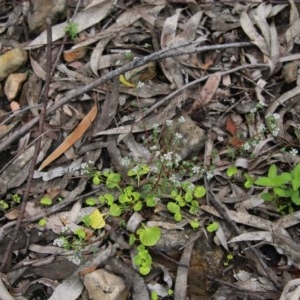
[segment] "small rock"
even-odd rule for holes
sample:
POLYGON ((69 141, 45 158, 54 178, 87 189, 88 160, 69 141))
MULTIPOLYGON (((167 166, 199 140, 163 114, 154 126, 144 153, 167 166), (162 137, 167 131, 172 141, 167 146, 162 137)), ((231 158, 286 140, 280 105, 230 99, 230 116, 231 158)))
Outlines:
POLYGON ((298 69, 299 65, 298 62, 293 61, 293 62, 288 63, 283 66, 282 69, 282 76, 284 79, 286 83, 290 83, 296 81, 298 76, 298 69))
POLYGON ((10 74, 16 71, 22 66, 26 63, 28 57, 27 53, 23 48, 19 47, 20 48, 15 48, 6 52, 6 53, 0 56, 0 80, 2 80, 6 78, 10 74))
POLYGON ((14 99, 17 95, 21 88, 23 83, 27 78, 27 73, 13 73, 9 75, 5 83, 4 90, 6 96, 10 101, 14 99))
POLYGON ((51 19, 51 24, 55 24, 60 17, 60 16, 64 15, 66 8, 66 0, 30 0, 30 8, 28 16, 28 24, 30 31, 36 34, 40 33, 46 29, 46 19, 47 17, 51 19))
POLYGON ((197 154, 198 151, 204 147, 205 143, 207 137, 205 132, 202 128, 198 127, 194 121, 193 122, 188 115, 177 117, 172 120, 166 121, 166 124, 161 135, 161 143, 165 153, 171 151, 176 154, 180 155, 181 159, 184 159, 189 156, 197 154), (172 121, 172 125, 168 127, 168 121, 172 121))
POLYGON ((84 284, 87 290, 89 295, 89 299, 113 300, 125 300, 127 296, 127 289, 124 282, 122 278, 110 273, 105 270, 101 269, 93 272, 89 273, 84 276, 84 284))

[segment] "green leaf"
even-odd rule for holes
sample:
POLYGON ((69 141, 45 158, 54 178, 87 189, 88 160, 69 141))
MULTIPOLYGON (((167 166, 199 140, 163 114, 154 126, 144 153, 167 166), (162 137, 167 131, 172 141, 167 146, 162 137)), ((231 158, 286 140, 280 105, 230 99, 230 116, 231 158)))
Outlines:
POLYGON ((292 183, 293 190, 296 191, 298 188, 299 190, 300 184, 300 180, 298 179, 292 179, 291 183, 292 183))
POLYGON ((151 196, 147 196, 145 200, 146 201, 146 205, 149 207, 155 207, 157 202, 156 199, 157 198, 153 195, 149 195, 151 196))
POLYGON ((295 167, 292 172, 293 178, 298 179, 300 182, 300 163, 298 163, 295 167))
POLYGON ((49 206, 52 204, 52 199, 48 196, 47 195, 43 196, 40 200, 40 204, 42 205, 49 206))
POLYGON ((140 230, 138 230, 139 237, 142 244, 146 246, 154 246, 160 238, 161 236, 161 232, 160 228, 155 226, 153 227, 148 227, 144 226, 144 228, 140 230))
POLYGON ((136 192, 133 192, 132 195, 133 198, 136 202, 140 197, 140 193, 136 192))
POLYGON ((180 222, 182 220, 182 216, 180 212, 178 212, 174 214, 174 219, 176 222, 180 222))
POLYGON ((187 202, 191 202, 193 199, 193 192, 191 191, 187 191, 184 197, 185 201, 187 202))
POLYGON ((109 173, 106 180, 106 184, 107 188, 113 188, 117 187, 118 189, 119 185, 118 185, 121 179, 121 176, 117 173, 112 172, 110 173, 109 173))
POLYGON ((179 205, 173 202, 168 202, 167 204, 167 208, 170 212, 174 214, 179 212, 180 210, 180 209, 179 205))
POLYGON ((277 196, 287 198, 291 196, 291 194, 290 190, 287 190, 279 187, 275 187, 273 190, 274 192, 277 196))
POLYGON ((274 200, 273 196, 269 193, 262 193, 261 196, 264 201, 270 201, 274 200))
POLYGON ((254 178, 250 176, 250 175, 246 173, 245 175, 244 173, 244 178, 245 176, 246 180, 244 184, 245 188, 250 188, 252 187, 254 182, 254 178))
POLYGON ((272 180, 270 178, 266 177, 258 177, 258 179, 254 181, 255 184, 261 186, 269 187, 273 187, 272 182, 272 180))
POLYGON ((200 224, 199 224, 198 220, 194 220, 190 222, 190 226, 194 229, 199 228, 200 224))
POLYGON ((95 175, 94 177, 93 175, 93 180, 92 180, 94 185, 99 185, 101 182, 101 178, 99 176, 95 175))
POLYGON ((151 270, 151 266, 145 265, 147 266, 141 266, 139 269, 139 271, 141 275, 147 275, 149 274, 151 270))
POLYGON ((206 227, 207 231, 211 233, 217 231, 219 227, 219 223, 218 222, 214 222, 210 224, 206 227))
POLYGON ((43 227, 46 226, 47 222, 46 218, 41 218, 43 219, 40 219, 38 223, 39 225, 39 226, 43 227))
POLYGON ((291 198, 294 204, 296 205, 300 205, 300 203, 299 190, 295 190, 297 191, 292 191, 291 194, 291 198))
POLYGON ((110 214, 115 217, 116 217, 120 216, 122 211, 121 210, 121 209, 117 204, 113 203, 110 207, 110 214))
POLYGON ((133 210, 136 211, 140 211, 141 210, 143 206, 141 201, 139 201, 133 206, 133 210))
POLYGON ((136 239, 136 238, 134 234, 130 234, 129 239, 129 245, 131 246, 135 243, 136 239))
POLYGON ((109 206, 113 204, 114 200, 114 196, 111 194, 105 194, 104 197, 106 199, 107 203, 109 206))
POLYGON ((276 177, 277 175, 277 169, 276 164, 275 166, 274 164, 270 166, 268 173, 268 177, 271 179, 276 177))
POLYGON ((290 173, 285 172, 281 174, 272 179, 273 186, 279 187, 290 182, 292 179, 292 177, 290 173))
POLYGON ((227 176, 230 177, 231 177, 238 173, 238 170, 236 166, 229 166, 226 172, 227 176))
POLYGON ((96 204, 96 199, 92 197, 88 198, 85 200, 85 202, 86 204, 90 206, 95 206, 96 204))
POLYGON ((85 230, 84 229, 80 227, 81 228, 76 229, 74 232, 75 236, 76 234, 80 240, 84 240, 86 236, 85 230))
POLYGON ((205 186, 199 186, 197 185, 194 190, 194 196, 198 198, 201 198, 205 196, 206 192, 205 188, 203 187, 205 186))

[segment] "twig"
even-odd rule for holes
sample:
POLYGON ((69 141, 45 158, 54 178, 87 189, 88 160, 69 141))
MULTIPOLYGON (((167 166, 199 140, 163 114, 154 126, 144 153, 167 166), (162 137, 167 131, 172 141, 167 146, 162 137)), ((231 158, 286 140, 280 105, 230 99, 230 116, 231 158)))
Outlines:
MULTIPOLYGON (((209 74, 205 76, 195 80, 187 84, 176 90, 170 94, 154 104, 153 106, 142 113, 142 115, 135 121, 137 122, 139 121, 157 108, 165 103, 169 100, 171 99, 184 90, 196 84, 204 81, 208 79, 211 75, 212 74, 209 74)), ((221 76, 227 75, 247 68, 264 67, 268 67, 268 65, 266 64, 253 64, 255 65, 249 64, 245 64, 247 65, 242 65, 232 69, 225 71, 221 72, 221 76)))
MULTIPOLYGON (((30 191, 30 189, 37 160, 40 151, 41 145, 41 138, 38 138, 35 144, 35 148, 31 164, 30 166, 28 178, 25 191, 23 197, 20 210, 16 224, 13 232, 12 237, 7 247, 2 261, 1 268, 1 272, 5 272, 10 267, 11 261, 12 248, 15 241, 17 237, 18 232, 20 228, 25 211, 26 205, 30 191)), ((42 136, 46 114, 48 99, 49 89, 51 77, 51 60, 52 54, 51 50, 52 42, 51 22, 49 18, 46 19, 47 29, 47 69, 45 85, 44 93, 42 98, 44 99, 41 115, 39 117, 39 135, 42 136)))
MULTIPOLYGON (((199 52, 209 51, 228 48, 237 47, 245 47, 252 46, 252 43, 248 42, 244 42, 224 44, 207 46, 200 46, 198 41, 190 43, 185 43, 170 47, 165 48, 159 51, 153 53, 147 56, 135 59, 121 67, 108 73, 100 78, 90 83, 85 86, 78 89, 75 89, 69 92, 59 101, 53 104, 54 105, 47 110, 47 116, 51 113, 74 98, 86 93, 100 85, 110 80, 115 77, 125 73, 130 70, 144 65, 152 61, 155 61, 169 57, 173 57, 199 52)), ((35 125, 38 121, 40 117, 35 117, 19 130, 15 132, 11 135, 5 141, 0 144, 0 152, 4 150, 14 141, 23 135, 35 125)))
MULTIPOLYGON (((208 199, 222 217, 228 224, 231 228, 235 234, 240 235, 241 233, 240 229, 239 228, 234 221, 232 221, 228 213, 227 212, 227 208, 216 198, 211 194, 207 192, 207 197, 208 199)), ((253 256, 255 256, 257 259, 263 270, 267 275, 274 285, 278 290, 281 290, 281 287, 279 283, 278 283, 274 272, 270 270, 269 269, 262 259, 260 254, 256 248, 253 248, 249 242, 246 242, 247 247, 248 247, 247 251, 251 252, 253 256)))

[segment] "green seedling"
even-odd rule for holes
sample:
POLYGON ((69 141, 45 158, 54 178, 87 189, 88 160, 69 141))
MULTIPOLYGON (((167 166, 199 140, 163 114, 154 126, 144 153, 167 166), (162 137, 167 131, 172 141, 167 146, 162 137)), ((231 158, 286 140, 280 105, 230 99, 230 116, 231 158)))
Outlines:
POLYGON ((234 257, 233 256, 232 254, 228 254, 226 257, 226 261, 222 264, 226 267, 228 266, 230 262, 232 262, 234 257))
POLYGON ((68 21, 64 31, 67 33, 71 40, 74 40, 78 35, 78 24, 71 21, 68 21))
POLYGON ((52 205, 52 201, 51 197, 50 197, 46 195, 44 196, 40 199, 40 204, 44 206, 48 206, 52 205))
POLYGON ((268 189, 267 192, 261 194, 261 197, 266 201, 274 201, 279 211, 283 212, 284 211, 292 212, 293 210, 292 205, 300 205, 300 198, 299 194, 300 182, 300 164, 298 164, 289 172, 283 172, 279 174, 275 163, 269 167, 267 176, 262 176, 257 178, 254 182, 255 185, 265 187, 268 189), (289 203, 288 199, 292 200, 289 203))
POLYGON ((218 222, 214 222, 210 224, 206 227, 206 230, 211 233, 217 231, 219 227, 219 223, 218 222))
POLYGON ((38 226, 45 227, 47 223, 47 222, 46 218, 41 218, 43 219, 40 219, 38 223, 40 225, 38 226))
POLYGON ((229 178, 233 176, 238 173, 238 171, 237 167, 233 165, 234 166, 229 166, 226 172, 226 173, 229 178))
POLYGON ((0 210, 3 211, 7 210, 9 208, 9 204, 5 201, 4 200, 0 200, 0 210))

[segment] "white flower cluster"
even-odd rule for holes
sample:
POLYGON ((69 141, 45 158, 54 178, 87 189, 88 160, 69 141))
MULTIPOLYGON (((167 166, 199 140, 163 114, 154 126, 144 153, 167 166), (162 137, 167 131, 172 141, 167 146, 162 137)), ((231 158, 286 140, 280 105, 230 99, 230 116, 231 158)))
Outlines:
POLYGON ((292 154, 294 156, 296 156, 298 154, 298 150, 294 148, 293 148, 289 151, 291 155, 292 154))
POLYGON ((53 244, 55 246, 59 246, 57 247, 63 248, 65 246, 66 242, 65 238, 62 237, 54 239, 53 244))
POLYGON ((178 165, 181 160, 181 159, 180 155, 179 155, 175 153, 175 154, 171 151, 168 152, 164 154, 160 157, 161 162, 165 162, 167 167, 172 167, 173 165, 178 166, 178 165))
POLYGON ((122 166, 127 167, 129 166, 131 162, 129 158, 126 156, 127 157, 122 157, 121 162, 120 162, 122 166))
POLYGON ((73 255, 69 257, 68 260, 77 265, 79 265, 81 262, 81 260, 79 256, 77 255, 73 255))
POLYGON ((94 165, 94 162, 93 161, 89 161, 86 163, 87 162, 81 163, 80 170, 81 168, 81 175, 90 175, 92 169, 94 165))

